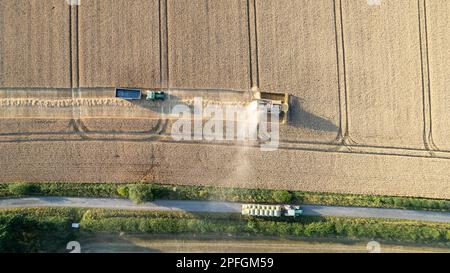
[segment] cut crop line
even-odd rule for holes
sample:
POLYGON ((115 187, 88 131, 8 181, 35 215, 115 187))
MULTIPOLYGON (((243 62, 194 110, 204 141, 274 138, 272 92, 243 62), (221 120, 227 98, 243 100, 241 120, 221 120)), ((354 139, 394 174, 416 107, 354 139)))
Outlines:
POLYGON ((346 119, 345 120, 346 126, 344 134, 344 138, 350 137, 349 118, 349 113, 348 92, 347 76, 346 63, 345 43, 344 28, 343 11, 342 4, 342 0, 339 0, 339 5, 340 19, 341 25, 340 23, 341 31, 341 36, 342 54, 343 58, 342 62, 343 66, 344 91, 345 103, 345 115, 346 119))
POLYGON ((160 88, 169 88, 168 81, 169 68, 168 63, 168 31, 167 4, 167 0, 158 0, 159 18, 159 32, 160 46, 159 44, 160 50, 160 88))
POLYGON ((169 23, 168 1, 166 0, 162 0, 164 1, 165 21, 165 38, 166 58, 166 65, 167 63, 166 72, 166 76, 167 88, 170 88, 170 74, 169 53, 170 55, 169 48, 169 23))
MULTIPOLYGON (((352 144, 353 145, 343 144, 338 145, 332 142, 308 141, 300 141, 296 140, 282 139, 281 143, 291 144, 310 145, 323 145, 356 148, 384 149, 397 150, 409 151, 416 152, 423 152, 428 150, 417 148, 374 145, 352 144)), ((170 121, 179 120, 191 120, 193 119, 165 116, 147 117, 111 117, 113 116, 105 117, 94 117, 90 116, 88 117, 81 117, 80 120, 83 121, 102 121, 127 120, 156 121, 165 120, 166 122, 170 121)), ((60 117, 15 117, 14 120, 37 121, 41 120, 60 121, 68 121, 72 120, 72 117, 66 117, 68 118, 60 117)), ((0 117, 0 120, 7 120, 12 119, 9 117, 0 117)), ((440 150, 443 152, 450 152, 450 150, 440 150)), ((148 132, 147 130, 141 132, 143 133, 148 132)), ((227 122, 227 120, 222 120, 223 122, 227 122)), ((23 133, 28 134, 27 131, 23 133)), ((100 130, 95 132, 101 132, 100 130)), ((17 135, 21 135, 18 132, 17 135)), ((0 137, 2 134, 0 132, 0 137)))
MULTIPOLYGON (((143 139, 123 139, 115 137, 107 139, 97 137, 93 138, 85 134, 85 138, 81 139, 69 139, 65 138, 45 139, 27 139, 5 140, 0 140, 0 143, 21 143, 54 142, 111 142, 134 143, 163 143, 183 145, 212 146, 218 146, 236 148, 242 147, 249 148, 253 148, 258 151, 261 147, 257 144, 251 145, 237 141, 229 143, 213 143, 215 142, 208 143, 196 141, 175 141, 169 136, 151 135, 143 139)), ((393 151, 373 151, 361 149, 344 150, 341 148, 349 146, 343 146, 337 145, 333 148, 323 148, 319 146, 315 147, 314 145, 304 146, 290 146, 281 145, 278 150, 308 151, 309 152, 320 152, 338 154, 361 155, 386 156, 406 157, 415 158, 426 158, 438 160, 450 160, 450 152, 439 152, 440 156, 433 155, 427 151, 423 151, 422 153, 410 154, 405 154, 393 151)))
POLYGON ((426 8, 426 4, 425 0, 418 0, 418 22, 419 34, 420 56, 421 65, 422 87, 422 96, 423 118, 423 140, 425 148, 433 151, 438 150, 433 141, 432 136, 432 121, 431 100, 430 67, 429 63, 428 40, 427 27, 426 8))
POLYGON ((259 88, 260 86, 260 75, 259 70, 260 72, 259 63, 259 52, 258 35, 257 10, 257 0, 253 0, 253 4, 254 20, 254 24, 255 46, 255 50, 256 76, 256 83, 259 88))
POLYGON ((69 15, 69 61, 70 59, 69 68, 70 87, 72 90, 73 86, 73 50, 72 31, 72 6, 70 5, 68 5, 69 15))
MULTIPOLYGON (((398 147, 390 146, 374 145, 354 144, 341 144, 339 145, 343 147, 356 148, 361 148, 382 149, 402 150, 407 151, 414 151, 421 152, 419 151, 428 152, 428 150, 418 148, 398 147)), ((284 140, 280 141, 283 143, 300 144, 307 144, 316 145, 314 144, 325 145, 336 146, 336 144, 329 142, 308 141, 285 140, 284 140)))
POLYGON ((77 56, 76 62, 77 68, 77 88, 80 88, 80 52, 79 47, 80 49, 79 28, 79 6, 75 6, 76 20, 76 32, 77 56))
MULTIPOLYGON (((140 143, 152 141, 157 142, 198 145, 241 147, 259 148, 259 145, 246 142, 236 141, 223 143, 223 142, 180 141, 173 140, 171 136, 166 134, 147 132, 104 132, 88 131, 82 133, 84 137, 81 139, 56 138, 52 139, 45 138, 27 139, 0 139, 0 143, 7 143, 60 142, 69 141, 67 142, 88 141, 121 142, 131 142, 140 143), (118 138, 117 135, 132 136, 145 136, 145 138, 134 139, 130 138, 118 138), (101 138, 106 135, 111 135, 111 138, 101 138)), ((450 159, 450 151, 442 151, 430 153, 428 150, 410 150, 394 148, 384 148, 365 146, 367 147, 344 145, 300 143, 296 143, 281 141, 279 150, 293 150, 347 154, 375 155, 380 156, 391 156, 408 157, 440 159, 450 159)), ((70 133, 64 133, 60 135, 76 135, 77 131, 70 133)), ((46 135, 41 132, 37 134, 29 134, 29 136, 38 135, 46 135)), ((50 135, 58 135, 57 133, 47 134, 50 135)))
POLYGON ((338 25, 337 10, 337 5, 336 0, 333 0, 333 11, 334 15, 335 33, 336 60, 337 78, 338 104, 339 114, 339 130, 338 135, 336 141, 339 142, 344 142, 344 131, 347 130, 343 127, 345 123, 344 117, 342 112, 345 111, 345 106, 342 105, 344 100, 342 97, 342 85, 341 66, 341 62, 339 44, 340 44, 339 37, 338 25))
POLYGON ((158 14, 159 32, 159 49, 160 57, 159 61, 160 69, 160 84, 162 88, 163 86, 163 67, 162 63, 163 55, 162 49, 163 45, 162 36, 162 17, 161 10, 162 12, 161 3, 162 0, 159 0, 158 3, 158 14))
POLYGON ((428 74, 427 72, 428 82, 428 87, 427 92, 428 90, 429 119, 429 140, 432 146, 437 150, 439 150, 439 148, 435 145, 433 137, 433 119, 432 110, 431 79, 430 61, 429 52, 429 46, 428 29, 427 8, 427 1, 423 0, 424 10, 425 38, 426 58, 427 64, 427 68, 428 74))
MULTIPOLYGON (((337 147, 343 148, 362 149, 368 149, 388 150, 405 153, 408 152, 413 153, 422 152, 430 152, 427 150, 416 148, 385 146, 361 145, 358 144, 350 145, 337 144, 329 142, 305 141, 287 140, 283 138, 280 142, 281 144, 296 145, 322 146, 332 147, 333 149, 337 147)), ((87 132, 91 132, 97 134, 115 134, 119 133, 126 134, 149 134, 154 128, 150 130, 138 131, 117 131, 113 130, 105 131, 98 131, 100 130, 91 131, 87 128, 87 132)), ((172 120, 179 120, 179 117, 157 117, 153 118, 147 117, 130 117, 125 119, 128 120, 156 121, 161 122, 163 119, 167 123, 172 120)), ((81 121, 98 120, 102 121, 105 120, 123 120, 123 117, 87 117, 80 120, 81 121)), ((18 120, 51 120, 60 121, 62 120, 70 122, 73 118, 34 118, 27 117, 23 118, 18 118, 18 120)), ((0 136, 8 136, 33 135, 33 132, 23 132, 19 133, 0 133, 0 136)), ((9 118, 0 117, 0 120, 3 119, 7 120, 9 118)), ((442 152, 450 153, 450 151, 443 150, 442 152)), ((45 132, 39 132, 39 134, 45 134, 45 132)), ((48 134, 54 134, 54 132, 48 132, 48 134)), ((168 124, 165 124, 164 127, 167 128, 168 124)), ((191 119, 182 119, 186 121, 191 119)), ((227 120, 223 121, 227 123, 227 120)))
POLYGON ((247 0, 247 6, 246 10, 247 16, 247 27, 248 37, 249 57, 249 70, 250 82, 250 86, 251 88, 254 84, 253 71, 253 61, 254 63, 253 57, 252 42, 252 38, 253 38, 251 25, 250 8, 250 0, 247 0))
POLYGON ((422 29, 421 18, 421 9, 420 0, 417 1, 418 15, 419 44, 420 52, 421 72, 422 96, 423 124, 423 140, 425 148, 429 150, 430 148, 427 138, 428 134, 427 129, 428 124, 427 123, 427 106, 425 96, 426 98, 425 91, 425 87, 424 68, 423 51, 422 36, 422 32, 421 27, 422 29))
POLYGON ((336 63, 337 73, 337 85, 338 93, 339 113, 339 135, 342 136, 342 123, 343 125, 342 119, 341 94, 341 90, 340 81, 341 83, 340 74, 340 62, 338 42, 338 31, 336 11, 336 0, 333 0, 334 5, 333 10, 334 17, 335 33, 335 41, 336 57, 337 65, 336 63))

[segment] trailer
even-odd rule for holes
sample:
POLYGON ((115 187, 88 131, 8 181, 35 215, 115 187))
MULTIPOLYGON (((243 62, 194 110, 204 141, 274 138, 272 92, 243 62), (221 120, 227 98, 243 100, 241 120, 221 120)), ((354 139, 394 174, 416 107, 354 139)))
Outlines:
POLYGON ((118 98, 128 100, 140 100, 142 97, 142 90, 138 89, 132 89, 120 88, 116 88, 115 93, 115 97, 118 98))
POLYGON ((263 217, 283 217, 281 216, 290 217, 297 217, 303 214, 303 210, 301 210, 300 206, 286 205, 272 205, 250 204, 242 204, 242 215, 248 216, 263 217))

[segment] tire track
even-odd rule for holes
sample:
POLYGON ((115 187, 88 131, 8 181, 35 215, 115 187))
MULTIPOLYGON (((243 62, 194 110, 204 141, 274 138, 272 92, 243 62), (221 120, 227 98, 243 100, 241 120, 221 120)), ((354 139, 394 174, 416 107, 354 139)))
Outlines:
MULTIPOLYGON (((388 149, 380 149, 377 147, 361 147, 344 145, 322 144, 303 144, 281 142, 278 150, 294 150, 343 154, 357 154, 379 156, 390 156, 407 157, 424 158, 444 160, 450 159, 450 151, 441 151, 432 153, 426 150, 408 151, 406 154, 404 150, 388 149)), ((28 143, 51 142, 78 142, 82 141, 97 142, 128 142, 141 143, 146 142, 165 143, 189 145, 224 146, 260 149, 261 142, 256 144, 237 142, 220 142, 184 141, 174 141, 170 135, 152 135, 141 138, 133 138, 130 136, 141 136, 144 134, 128 134, 121 138, 114 136, 109 138, 101 137, 101 134, 88 134, 83 134, 82 139, 69 139, 63 135, 59 138, 40 138, 28 139, 0 140, 0 143, 28 143)), ((75 131, 72 135, 77 135, 75 131)))
MULTIPOLYGON (((170 124, 169 119, 158 119, 157 124, 148 130, 142 131, 104 130, 92 130, 87 127, 82 120, 73 119, 68 122, 74 131, 23 132, 0 133, 0 142, 6 143, 9 142, 16 142, 63 141, 66 137, 66 141, 75 141, 78 139, 67 139, 70 136, 78 136, 84 140, 103 141, 147 141, 166 140, 171 139, 171 134, 167 131, 170 124), (23 139, 10 139, 14 137, 28 137, 23 139)), ((280 147, 283 148, 318 151, 339 152, 349 153, 347 152, 380 155, 390 155, 413 156, 440 158, 445 158, 450 157, 450 151, 446 151, 440 150, 438 154, 431 154, 429 150, 420 149, 383 146, 357 145, 351 145, 340 143, 314 142, 302 141, 280 140, 280 147)), ((236 145, 233 141, 231 145, 236 145)), ((220 144, 218 142, 213 143, 220 144)))

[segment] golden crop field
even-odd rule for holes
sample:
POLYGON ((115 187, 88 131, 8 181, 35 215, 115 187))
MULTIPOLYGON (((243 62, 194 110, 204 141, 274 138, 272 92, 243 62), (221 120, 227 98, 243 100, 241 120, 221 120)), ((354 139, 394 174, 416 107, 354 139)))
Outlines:
MULTIPOLYGON (((79 6, 69 6, 65 0, 1 0, 0 6, 0 181, 123 182, 146 181, 151 182, 291 189, 308 191, 374 194, 450 198, 450 117, 447 113, 450 105, 450 1, 434 0, 382 0, 378 3, 368 0, 83 0, 79 6), (291 96, 290 122, 280 127, 280 145, 277 151, 265 152, 252 146, 233 143, 174 142, 167 138, 171 123, 151 119, 156 112, 141 103, 122 103, 104 97, 113 96, 114 87, 134 87, 154 89, 227 89, 245 92, 255 85, 265 92, 288 92, 291 96)), ((214 100, 225 99, 225 92, 214 100)))

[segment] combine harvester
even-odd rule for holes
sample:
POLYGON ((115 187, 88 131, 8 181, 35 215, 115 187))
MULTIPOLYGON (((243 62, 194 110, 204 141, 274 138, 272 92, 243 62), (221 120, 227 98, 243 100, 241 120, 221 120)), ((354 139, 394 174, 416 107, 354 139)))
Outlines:
POLYGON ((267 217, 280 217, 284 216, 289 217, 297 217, 303 215, 303 210, 300 209, 300 206, 284 205, 270 205, 248 204, 242 204, 242 215, 246 216, 267 217))
POLYGON ((256 92, 252 100, 257 102, 259 106, 263 106, 268 108, 269 112, 276 111, 280 113, 279 120, 281 124, 286 124, 288 121, 289 104, 290 98, 289 94, 285 93, 278 93, 260 92, 256 92))

